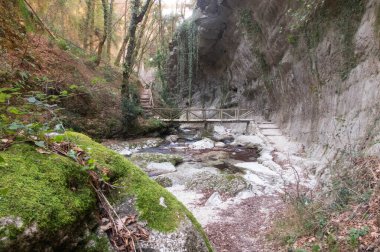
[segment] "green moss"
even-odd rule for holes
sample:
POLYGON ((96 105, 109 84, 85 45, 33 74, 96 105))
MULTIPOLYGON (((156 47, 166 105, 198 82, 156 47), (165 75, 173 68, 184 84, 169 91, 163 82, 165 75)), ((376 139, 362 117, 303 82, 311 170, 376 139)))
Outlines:
POLYGON ((90 211, 94 204, 95 198, 87 183, 87 174, 80 171, 80 167, 68 159, 57 155, 46 155, 38 153, 33 146, 26 144, 17 144, 1 154, 5 161, 0 164, 0 218, 12 216, 21 218, 25 227, 35 222, 39 228, 47 232, 54 232, 62 229, 77 221, 79 216, 84 216, 90 211))
POLYGON ((94 142, 86 136, 76 133, 67 133, 69 139, 90 153, 90 154, 100 166, 107 167, 112 173, 112 179, 120 178, 117 183, 126 188, 126 190, 122 189, 119 193, 134 197, 136 198, 136 204, 139 211, 139 217, 148 222, 149 227, 159 231, 168 232, 176 230, 180 222, 184 216, 184 209, 176 199, 170 193, 153 181, 142 171, 131 162, 122 156, 113 151, 108 149, 102 145, 94 142), (166 208, 162 207, 159 203, 162 196, 165 200, 166 208))
POLYGON ((151 180, 148 176, 131 162, 122 156, 98 143, 94 143, 91 139, 81 134, 75 133, 67 133, 69 139, 90 153, 99 165, 109 168, 114 175, 119 178, 123 177, 123 179, 119 179, 118 183, 127 189, 124 191, 119 192, 130 196, 136 197, 136 204, 140 214, 140 218, 147 221, 149 226, 156 230, 166 232, 174 231, 178 226, 180 222, 184 217, 187 209, 170 193, 155 182, 151 180), (166 208, 162 207, 159 203, 162 196, 165 200, 166 208))
MULTIPOLYGON (((54 154, 49 155, 37 153, 34 146, 26 144, 16 144, 0 155, 5 161, 0 163, 0 218, 12 216, 19 217, 23 220, 25 226, 35 223, 46 232, 55 232, 73 224, 94 209, 95 197, 88 183, 88 177, 86 173, 81 171, 81 167, 70 159, 54 154)), ((108 168, 111 172, 111 179, 113 183, 123 186, 117 193, 117 198, 132 197, 136 199, 136 206, 139 213, 139 218, 147 221, 150 228, 164 232, 169 232, 177 229, 181 221, 187 216, 202 235, 212 252, 212 250, 208 240, 201 227, 189 211, 171 194, 152 180, 141 170, 124 157, 95 142, 85 135, 70 132, 66 134, 68 139, 82 148, 91 155, 99 166, 108 168), (166 208, 159 204, 161 196, 165 199, 166 208)))
MULTIPOLYGON (((12 239, 16 239, 19 234, 20 234, 24 231, 24 227, 17 227, 16 225, 12 224, 11 225, 7 225, 0 228, 0 240, 4 237, 8 238, 12 240, 12 239)), ((1 247, 1 241, 0 243, 0 249, 1 247)))
POLYGON ((184 206, 180 203, 185 210, 186 215, 190 220, 194 226, 195 228, 201 235, 204 240, 209 251, 210 252, 214 251, 212 246, 207 236, 207 235, 201 225, 189 210, 184 206))

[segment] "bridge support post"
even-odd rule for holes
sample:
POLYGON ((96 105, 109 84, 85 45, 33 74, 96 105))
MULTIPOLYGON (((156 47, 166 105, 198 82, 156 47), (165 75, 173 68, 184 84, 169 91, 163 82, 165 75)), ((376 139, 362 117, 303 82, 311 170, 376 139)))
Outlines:
POLYGON ((248 132, 250 123, 250 121, 248 121, 246 127, 246 131, 245 129, 246 134, 250 133, 248 132))

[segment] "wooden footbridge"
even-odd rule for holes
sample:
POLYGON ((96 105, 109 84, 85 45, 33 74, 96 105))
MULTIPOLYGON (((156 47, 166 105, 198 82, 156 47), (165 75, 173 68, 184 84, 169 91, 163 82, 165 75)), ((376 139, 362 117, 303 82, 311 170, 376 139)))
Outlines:
POLYGON ((235 109, 213 109, 185 108, 181 109, 171 108, 150 108, 151 113, 162 121, 166 122, 189 123, 245 123, 249 124, 252 120, 253 122, 254 111, 249 109, 233 108, 235 109))
POLYGON ((164 122, 189 123, 247 123, 247 127, 252 120, 253 122, 254 111, 251 109, 234 108, 226 109, 216 109, 194 108, 155 108, 151 89, 143 89, 140 93, 140 103, 142 107, 145 111, 147 115, 153 116, 159 119, 164 122))

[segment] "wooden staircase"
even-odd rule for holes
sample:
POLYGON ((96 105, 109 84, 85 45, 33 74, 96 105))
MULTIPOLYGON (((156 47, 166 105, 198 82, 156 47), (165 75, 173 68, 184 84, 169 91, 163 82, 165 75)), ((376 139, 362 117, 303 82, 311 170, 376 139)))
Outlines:
POLYGON ((153 97, 151 89, 143 89, 140 94, 140 106, 143 108, 145 112, 149 112, 154 106, 153 101, 153 97))

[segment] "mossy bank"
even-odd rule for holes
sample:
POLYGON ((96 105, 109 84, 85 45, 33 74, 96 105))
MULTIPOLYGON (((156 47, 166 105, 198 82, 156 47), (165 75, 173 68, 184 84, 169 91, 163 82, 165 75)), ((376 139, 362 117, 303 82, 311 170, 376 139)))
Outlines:
MULTIPOLYGON (((0 250, 13 251, 27 251, 53 249, 87 251, 105 251, 104 239, 94 235, 97 229, 95 217, 97 210, 96 197, 91 188, 87 174, 79 165, 70 159, 56 154, 42 154, 36 151, 35 147, 26 143, 14 145, 0 154, 0 250)), ((66 139, 76 144, 91 156, 99 166, 108 168, 110 172, 110 181, 121 188, 113 191, 109 196, 114 205, 125 203, 127 199, 133 199, 134 204, 130 207, 139 214, 139 219, 147 222, 147 227, 161 234, 176 232, 183 222, 190 220, 198 241, 205 252, 212 250, 207 238, 202 229, 190 212, 167 191, 145 175, 145 173, 122 156, 93 141, 89 137, 76 133, 66 133, 66 139), (159 204, 163 197, 165 206, 159 204)))

